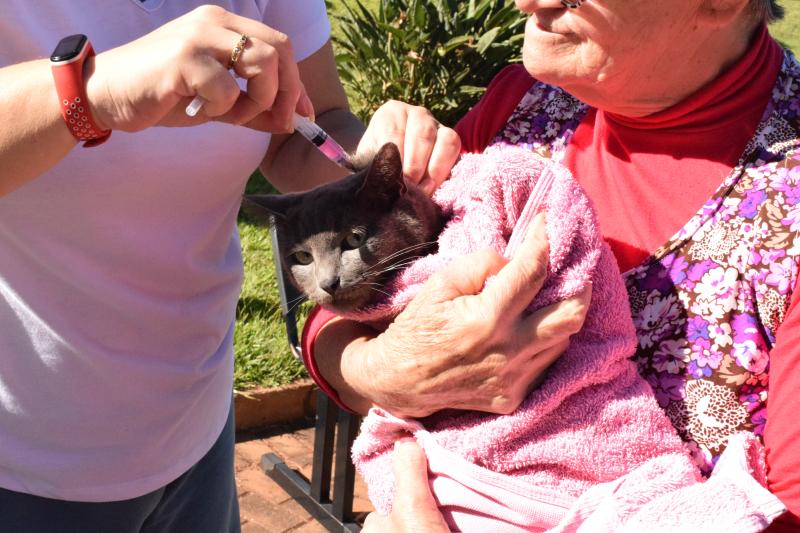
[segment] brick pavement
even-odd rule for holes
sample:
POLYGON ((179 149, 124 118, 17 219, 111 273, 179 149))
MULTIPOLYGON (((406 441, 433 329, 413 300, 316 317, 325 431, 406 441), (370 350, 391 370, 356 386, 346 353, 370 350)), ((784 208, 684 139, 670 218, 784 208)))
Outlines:
MULTIPOLYGON (((326 533, 325 529, 261 470, 260 461, 263 454, 271 452, 280 456, 288 466, 299 471, 306 479, 310 479, 313 447, 313 428, 284 426, 276 426, 259 435, 243 432, 238 433, 235 451, 235 467, 243 533, 326 533)), ((373 509, 366 497, 366 488, 362 480, 357 477, 355 489, 354 510, 360 517, 373 509)))

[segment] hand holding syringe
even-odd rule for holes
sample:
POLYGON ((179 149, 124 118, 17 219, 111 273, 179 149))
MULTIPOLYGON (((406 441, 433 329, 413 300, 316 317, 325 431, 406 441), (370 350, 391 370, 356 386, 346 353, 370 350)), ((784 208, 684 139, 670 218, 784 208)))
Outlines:
MULTIPOLYGON (((294 113, 293 118, 293 128, 313 144, 330 160, 352 172, 356 171, 349 154, 319 126, 310 119, 294 113)), ((201 96, 196 96, 186 108, 185 112, 188 116, 192 117, 196 115, 202 107, 205 102, 201 96)))

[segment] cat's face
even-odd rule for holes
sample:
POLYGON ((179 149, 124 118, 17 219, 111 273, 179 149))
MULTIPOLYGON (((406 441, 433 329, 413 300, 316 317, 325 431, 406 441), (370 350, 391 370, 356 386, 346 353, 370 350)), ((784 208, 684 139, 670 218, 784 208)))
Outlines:
POLYGON ((294 285, 313 302, 342 311, 357 310, 381 298, 386 280, 413 259, 429 252, 435 247, 435 239, 442 227, 441 215, 436 205, 419 190, 404 184, 400 156, 395 144, 386 144, 377 154, 368 168, 340 180, 305 193, 281 195, 252 196, 245 199, 272 214, 281 250, 282 263, 294 285))

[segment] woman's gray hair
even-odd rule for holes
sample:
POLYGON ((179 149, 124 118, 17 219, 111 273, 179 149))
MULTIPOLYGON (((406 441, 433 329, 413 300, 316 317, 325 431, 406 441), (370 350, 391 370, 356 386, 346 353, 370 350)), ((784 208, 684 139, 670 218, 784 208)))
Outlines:
POLYGON ((783 7, 779 5, 778 0, 751 0, 751 7, 757 20, 769 23, 779 20, 784 17, 784 11, 783 7))

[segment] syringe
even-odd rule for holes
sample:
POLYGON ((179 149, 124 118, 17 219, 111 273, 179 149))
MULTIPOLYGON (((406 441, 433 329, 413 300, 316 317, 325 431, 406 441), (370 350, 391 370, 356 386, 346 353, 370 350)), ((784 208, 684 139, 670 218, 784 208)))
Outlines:
MULTIPOLYGON (((296 130, 316 147, 330 160, 352 172, 357 171, 349 154, 318 125, 309 119, 294 112, 293 119, 293 125, 296 130)), ((205 102, 202 97, 196 96, 185 109, 186 114, 192 117, 196 115, 202 107, 205 102)))

